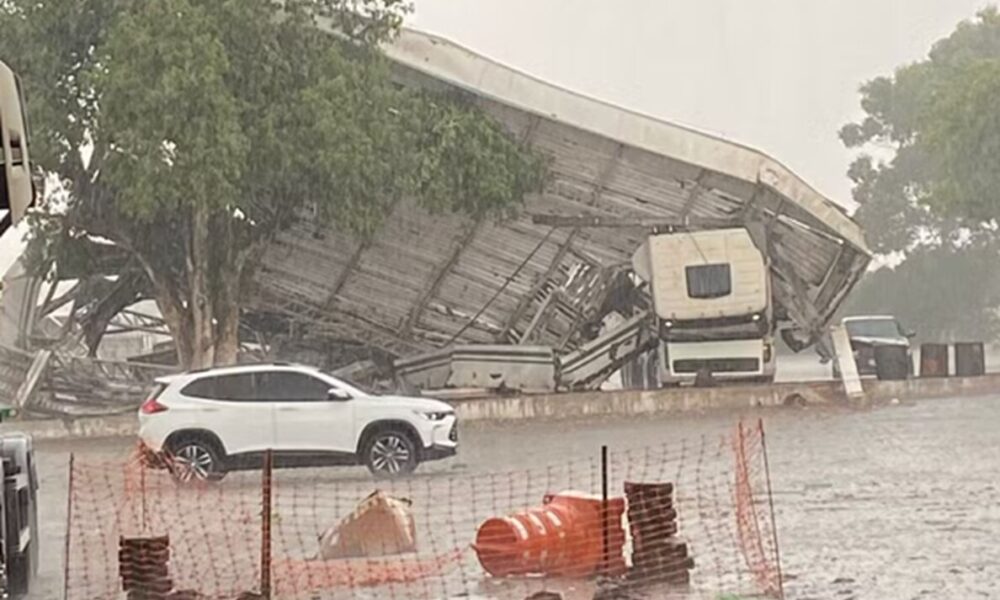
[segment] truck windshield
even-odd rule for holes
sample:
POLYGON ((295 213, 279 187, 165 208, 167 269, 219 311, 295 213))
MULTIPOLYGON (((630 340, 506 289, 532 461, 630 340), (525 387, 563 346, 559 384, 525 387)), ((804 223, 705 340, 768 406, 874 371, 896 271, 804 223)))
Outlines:
POLYGON ((731 269, 728 263, 714 264, 688 266, 685 270, 689 297, 693 299, 709 299, 725 297, 732 293, 731 269))
POLYGON ((898 338, 903 336, 902 332, 897 322, 892 319, 873 319, 871 320, 862 320, 846 321, 846 327, 851 337, 867 337, 898 338))

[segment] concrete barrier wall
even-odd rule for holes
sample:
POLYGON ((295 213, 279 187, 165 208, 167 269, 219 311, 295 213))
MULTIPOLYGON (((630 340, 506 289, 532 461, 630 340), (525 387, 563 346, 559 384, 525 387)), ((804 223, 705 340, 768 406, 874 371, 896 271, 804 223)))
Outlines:
POLYGON ((525 419, 555 419, 597 416, 627 416, 702 411, 735 410, 763 407, 774 407, 804 401, 809 404, 829 404, 844 401, 845 397, 840 387, 832 382, 764 385, 709 388, 680 388, 650 391, 627 390, 615 391, 529 395, 498 398, 459 400, 452 402, 461 421, 511 421, 525 419))
MULTIPOLYGON (((462 422, 494 422, 595 417, 616 417, 716 411, 738 411, 756 408, 808 405, 845 405, 847 401, 840 382, 825 382, 795 383, 709 388, 682 388, 651 391, 619 391, 547 394, 456 400, 452 402, 462 422)), ((890 401, 988 395, 1000 392, 1000 374, 973 378, 917 379, 895 382, 863 381, 869 402, 882 403, 890 401)), ((56 420, 16 420, 0 425, 0 431, 23 431, 39 439, 129 436, 137 434, 137 419, 133 414, 115 417, 56 420)))
POLYGON ((863 382, 868 399, 873 402, 882 402, 893 400, 943 398, 962 396, 981 396, 993 394, 1000 394, 1000 374, 989 374, 979 377, 963 377, 916 379, 912 379, 904 381, 885 381, 867 380, 863 382))

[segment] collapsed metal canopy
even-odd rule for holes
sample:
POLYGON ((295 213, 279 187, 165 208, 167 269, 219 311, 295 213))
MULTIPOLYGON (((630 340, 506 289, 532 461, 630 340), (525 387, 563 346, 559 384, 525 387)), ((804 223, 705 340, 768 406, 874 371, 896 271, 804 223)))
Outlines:
POLYGON ((770 259, 776 312, 787 322, 786 340, 798 348, 815 342, 850 289, 865 271, 871 256, 859 227, 840 207, 814 190, 782 164, 756 150, 576 94, 505 66, 438 37, 406 29, 387 51, 404 83, 435 89, 462 91, 516 136, 550 158, 550 180, 544 192, 527 198, 519 218, 503 222, 477 221, 461 215, 432 215, 407 202, 398 205, 379 234, 367 241, 323 229, 304 219, 278 238, 266 256, 257 281, 256 309, 284 314, 308 325, 310 334, 355 340, 402 356, 455 343, 535 343, 566 350, 586 341, 579 334, 582 325, 600 319, 600 298, 613 283, 612 269, 626 264, 653 226, 671 224, 684 228, 745 226, 770 259), (585 215, 627 227, 551 226, 554 221, 585 215))

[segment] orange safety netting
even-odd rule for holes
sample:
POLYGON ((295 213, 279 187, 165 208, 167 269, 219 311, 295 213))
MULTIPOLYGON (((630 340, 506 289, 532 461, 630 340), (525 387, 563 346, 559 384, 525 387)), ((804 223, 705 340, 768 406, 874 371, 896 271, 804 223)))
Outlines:
POLYGON ((764 460, 764 433, 762 421, 749 427, 740 422, 733 439, 734 460, 734 504, 736 508, 738 538, 741 552, 758 588, 766 594, 779 597, 782 593, 773 522, 767 504, 769 493, 764 460))
POLYGON ((541 590, 562 592, 565 597, 592 597, 600 572, 602 585, 621 586, 631 597, 716 597, 720 594, 781 594, 773 524, 769 513, 762 427, 755 425, 728 434, 672 441, 654 447, 610 449, 607 466, 609 504, 605 512, 582 520, 589 532, 577 535, 556 502, 548 512, 544 507, 561 493, 600 500, 603 473, 599 446, 590 456, 573 457, 545 466, 498 472, 428 470, 403 480, 376 481, 357 468, 277 469, 264 478, 260 464, 213 483, 177 484, 167 470, 150 468, 139 452, 100 461, 75 459, 72 465, 66 590, 68 600, 123 599, 123 584, 142 590, 146 598, 226 599, 251 598, 269 585, 272 599, 367 598, 457 598, 519 600, 541 590), (405 501, 391 506, 406 506, 406 542, 387 556, 319 559, 324 535, 352 518, 376 490, 405 501), (489 576, 472 546, 512 544, 502 555, 525 558, 515 577, 489 576), (597 569, 552 568, 559 578, 542 572, 570 556, 595 557, 594 551, 604 555, 597 569), (503 539, 490 540, 483 524, 509 518, 503 539), (538 535, 556 536, 537 546, 538 535), (270 512, 262 510, 270 497, 270 512))

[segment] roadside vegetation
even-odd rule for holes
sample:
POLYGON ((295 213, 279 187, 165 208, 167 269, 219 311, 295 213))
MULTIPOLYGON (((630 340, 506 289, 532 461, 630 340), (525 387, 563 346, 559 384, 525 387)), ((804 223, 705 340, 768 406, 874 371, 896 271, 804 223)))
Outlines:
POLYGON ((12 57, 25 82, 34 134, 32 156, 47 175, 49 208, 35 215, 29 254, 33 268, 46 274, 57 264, 60 279, 81 279, 93 304, 83 331, 93 353, 111 317, 141 298, 154 298, 176 343, 179 362, 190 369, 235 362, 241 309, 265 249, 278 233, 302 217, 330 232, 371 235, 400 200, 410 199, 433 211, 458 211, 488 218, 508 215, 527 193, 541 188, 545 164, 463 98, 399 86, 379 47, 392 41, 411 5, 399 0, 167 0, 9 0, 0 4, 0 55, 12 57), (341 33, 338 37, 316 27, 322 23, 341 33))
POLYGON ((860 205, 855 217, 861 223, 874 250, 895 264, 870 273, 853 295, 847 309, 851 313, 892 313, 918 330, 922 339, 943 340, 966 338, 990 341, 1000 337, 1000 154, 1000 12, 996 7, 983 10, 976 18, 960 25, 951 35, 935 44, 925 60, 898 68, 893 74, 870 81, 861 87, 861 103, 867 117, 842 128, 842 142, 860 152, 850 169, 855 199, 860 205))

